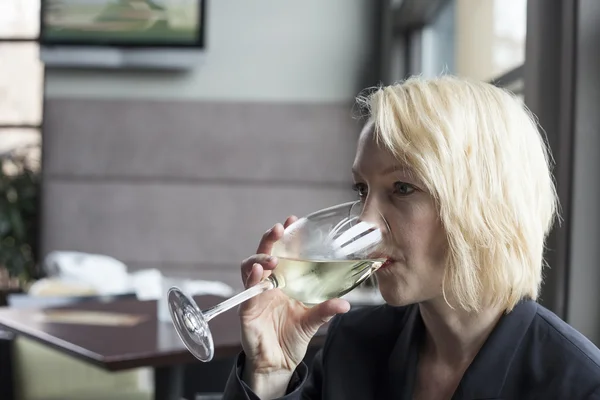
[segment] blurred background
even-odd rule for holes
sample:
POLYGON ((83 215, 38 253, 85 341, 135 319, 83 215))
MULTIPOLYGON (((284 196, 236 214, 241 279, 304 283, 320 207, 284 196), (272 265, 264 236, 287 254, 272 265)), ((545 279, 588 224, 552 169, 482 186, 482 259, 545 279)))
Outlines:
MULTIPOLYGON (((193 280, 200 286, 196 293, 226 296, 241 289, 239 261, 253 253, 262 232, 291 214, 299 215, 352 198, 350 169, 361 122, 356 118, 355 97, 366 87, 394 82, 415 74, 426 76, 453 74, 484 80, 512 90, 538 117, 552 148, 563 219, 550 236, 541 302, 600 346, 600 208, 600 133, 600 3, 596 0, 250 0, 0 0, 0 304, 11 306, 10 295, 83 296, 134 294, 137 300, 160 300, 165 282, 193 280)), ((0 363, 6 377, 21 367, 8 367, 13 354, 0 363)))

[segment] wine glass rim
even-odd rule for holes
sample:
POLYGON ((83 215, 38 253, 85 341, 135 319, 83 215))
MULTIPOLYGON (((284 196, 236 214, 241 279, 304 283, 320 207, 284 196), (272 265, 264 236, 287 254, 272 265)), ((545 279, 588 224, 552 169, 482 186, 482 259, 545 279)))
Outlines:
POLYGON ((312 212, 306 215, 306 219, 307 218, 320 214, 330 212, 334 210, 346 208, 352 209, 356 204, 360 202, 360 200, 356 200, 354 201, 350 201, 326 207, 312 212))
MULTIPOLYGON (((310 213, 306 215, 303 219, 310 219, 314 217, 319 215, 328 213, 338 209, 349 208, 349 213, 351 213, 354 207, 359 204, 363 202, 360 200, 353 200, 355 201, 350 201, 327 207, 310 213)), ((380 216, 384 224, 387 231, 390 232, 390 226, 387 220, 379 210, 376 211, 380 216)))

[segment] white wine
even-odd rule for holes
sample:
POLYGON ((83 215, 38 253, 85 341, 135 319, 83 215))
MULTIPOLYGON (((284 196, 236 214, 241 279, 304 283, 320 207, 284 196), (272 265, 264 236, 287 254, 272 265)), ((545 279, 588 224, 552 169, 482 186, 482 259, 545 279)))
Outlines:
POLYGON ((317 304, 333 298, 340 297, 349 292, 370 277, 381 265, 385 260, 374 259, 370 260, 300 260, 278 257, 279 262, 273 274, 278 288, 290 297, 309 305, 317 304))

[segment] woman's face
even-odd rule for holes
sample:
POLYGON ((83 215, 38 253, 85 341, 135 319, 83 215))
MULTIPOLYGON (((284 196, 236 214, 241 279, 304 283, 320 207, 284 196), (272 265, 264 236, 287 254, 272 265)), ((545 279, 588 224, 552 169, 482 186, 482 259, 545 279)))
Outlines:
POLYGON ((355 190, 364 204, 364 216, 377 218, 378 212, 386 219, 389 229, 381 223, 387 247, 383 254, 391 260, 376 273, 378 283, 381 294, 388 304, 395 306, 417 303, 435 299, 442 295, 442 283, 447 256, 447 240, 433 200, 423 184, 412 174, 408 166, 402 164, 388 151, 378 146, 374 140, 373 125, 369 122, 360 135, 353 171, 355 190))

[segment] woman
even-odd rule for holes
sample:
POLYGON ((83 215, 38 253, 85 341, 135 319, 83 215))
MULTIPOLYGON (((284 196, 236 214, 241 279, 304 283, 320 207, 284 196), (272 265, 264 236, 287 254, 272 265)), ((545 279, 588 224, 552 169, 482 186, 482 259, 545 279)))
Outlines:
MULTIPOLYGON (((377 272, 378 285, 386 305, 349 312, 349 303, 337 298, 309 309, 273 289, 242 305, 241 310, 243 352, 239 357, 225 391, 225 399, 564 399, 600 399, 600 350, 580 334, 536 302, 542 280, 544 241, 556 217, 557 199, 550 168, 550 156, 533 119, 516 98, 492 85, 445 77, 429 80, 413 78, 401 84, 381 88, 363 100, 368 106, 369 118, 361 134, 353 169, 355 189, 367 212, 376 208, 390 225, 383 224, 389 265, 377 272), (334 316, 324 348, 314 359, 311 375, 302 361, 309 342, 318 328, 334 316)), ((263 236, 256 254, 241 264, 246 287, 254 285, 278 265, 269 255, 271 248, 294 217, 276 225, 263 236)))

